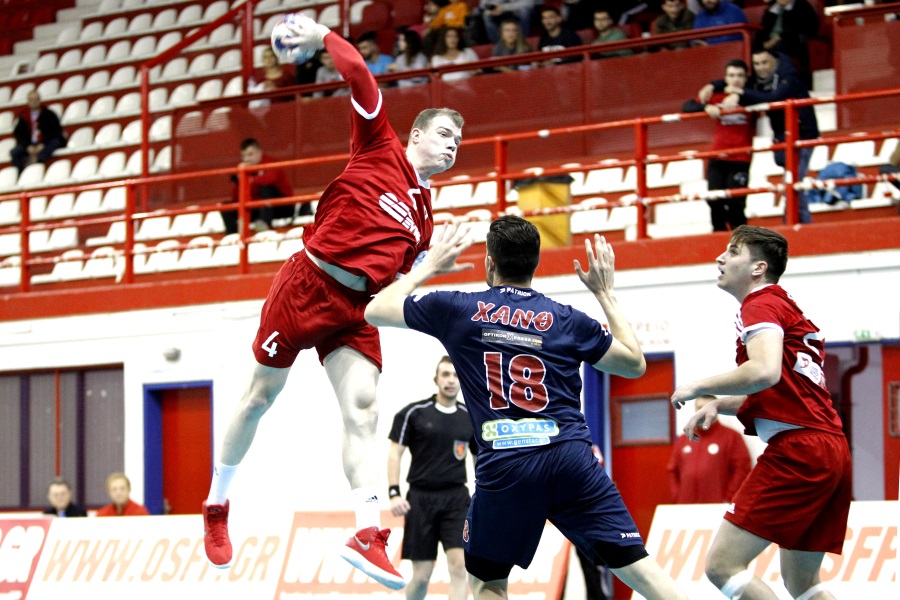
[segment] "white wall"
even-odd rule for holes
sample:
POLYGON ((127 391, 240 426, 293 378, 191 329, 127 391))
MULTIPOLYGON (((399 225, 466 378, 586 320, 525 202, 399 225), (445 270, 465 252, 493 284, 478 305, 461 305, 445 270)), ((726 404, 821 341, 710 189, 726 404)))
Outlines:
MULTIPOLYGON (((150 383, 214 380, 214 442, 217 446, 254 363, 250 349, 262 301, 27 321, 0 322, 0 367, 3 371, 124 363, 125 409, 125 470, 132 479, 135 498, 143 498, 143 386, 150 383), (181 349, 181 360, 169 364, 161 354, 170 346, 181 349)), ((285 390, 263 420, 253 447, 236 475, 231 496, 233 504, 273 509, 350 509, 340 462, 340 416, 335 399, 314 351, 300 355, 285 390)), ((640 336, 646 352, 675 352, 676 381, 686 381, 730 369, 734 360, 734 318, 738 303, 715 287, 716 269, 711 256, 709 265, 639 270, 619 273, 615 281, 619 300, 640 336)), ((900 289, 900 250, 792 259, 782 282, 830 341, 853 341, 855 330, 866 329, 885 338, 900 339, 900 322, 895 290, 900 289)), ((380 455, 386 457, 387 436, 393 414, 407 403, 432 394, 434 367, 443 350, 436 341, 411 331, 382 330, 384 368, 378 394, 382 417, 379 423, 380 455)), ((539 279, 534 287, 603 319, 598 305, 574 276, 539 279)), ((386 487, 386 467, 378 473, 386 487)), ((679 429, 688 415, 679 414, 679 429)))

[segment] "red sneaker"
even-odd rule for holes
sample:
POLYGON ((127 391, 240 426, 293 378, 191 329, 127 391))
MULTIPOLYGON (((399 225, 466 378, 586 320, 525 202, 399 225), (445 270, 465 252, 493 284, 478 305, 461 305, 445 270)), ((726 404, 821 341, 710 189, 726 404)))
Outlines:
POLYGON ((216 568, 229 568, 232 560, 232 546, 228 532, 228 525, 229 503, 226 499, 225 505, 209 505, 204 501, 202 505, 202 511, 204 522, 204 544, 207 557, 211 565, 216 568))
POLYGON ((362 529, 348 539, 346 546, 341 549, 341 556, 355 567, 359 569, 383 585, 394 590, 399 590, 405 587, 406 583, 391 563, 386 553, 385 549, 391 529, 380 529, 373 527, 362 529))

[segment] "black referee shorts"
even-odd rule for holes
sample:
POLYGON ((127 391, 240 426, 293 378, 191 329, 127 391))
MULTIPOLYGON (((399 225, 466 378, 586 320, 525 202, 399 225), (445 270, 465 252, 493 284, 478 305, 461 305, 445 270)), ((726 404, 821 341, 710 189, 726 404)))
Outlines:
POLYGON ((440 541, 445 551, 452 548, 462 548, 463 544, 462 533, 465 519, 471 499, 467 487, 461 486, 442 490, 431 490, 411 487, 407 495, 411 507, 405 518, 405 528, 403 537, 401 558, 415 561, 433 561, 437 559, 437 546, 440 541))

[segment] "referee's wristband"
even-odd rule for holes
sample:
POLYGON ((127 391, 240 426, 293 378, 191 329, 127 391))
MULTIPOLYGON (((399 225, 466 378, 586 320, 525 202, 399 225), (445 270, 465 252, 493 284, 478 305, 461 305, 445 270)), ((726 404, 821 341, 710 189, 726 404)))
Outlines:
POLYGON ((389 492, 388 494, 390 499, 394 498, 395 497, 401 496, 400 488, 399 485, 393 485, 389 486, 389 492))

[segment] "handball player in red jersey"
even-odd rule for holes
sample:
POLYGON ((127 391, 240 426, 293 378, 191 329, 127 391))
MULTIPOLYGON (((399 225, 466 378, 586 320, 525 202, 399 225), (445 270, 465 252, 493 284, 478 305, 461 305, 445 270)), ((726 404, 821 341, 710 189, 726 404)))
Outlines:
POLYGON ((277 274, 263 308, 258 332, 252 346, 256 362, 250 383, 228 427, 215 466, 209 498, 203 505, 206 555, 214 566, 227 567, 232 561, 232 546, 227 532, 228 488, 236 468, 251 446, 259 421, 284 387, 292 364, 301 350, 315 348, 333 386, 344 420, 342 465, 352 490, 358 530, 342 550, 343 558, 389 588, 400 589, 406 585, 384 552, 390 530, 380 528, 380 507, 375 486, 380 465, 376 465, 376 386, 382 365, 378 330, 364 322, 364 310, 371 296, 409 270, 429 246, 433 228, 429 178, 454 166, 464 121, 458 112, 445 108, 423 110, 414 121, 406 149, 388 123, 380 90, 356 48, 326 27, 298 14, 291 17, 292 36, 281 41, 305 49, 326 49, 351 90, 351 156, 345 171, 329 184, 319 200, 314 224, 304 233, 305 248, 288 259, 277 274))
POLYGON ((834 600, 821 583, 819 573, 825 552, 842 553, 852 492, 852 464, 847 440, 825 384, 823 369, 825 359, 824 338, 787 292, 777 284, 788 262, 788 242, 781 234, 762 228, 743 225, 735 229, 725 252, 716 259, 719 269, 718 286, 742 303, 737 316, 737 369, 677 387, 671 399, 677 409, 686 402, 706 394, 726 396, 709 402, 693 415, 683 430, 690 440, 698 440, 697 429, 707 429, 718 414, 737 415, 749 435, 756 435, 769 444, 737 492, 707 556, 706 576, 731 600, 776 600, 776 594, 761 580, 747 570, 749 563, 772 543, 779 544, 781 571, 787 591, 797 600, 834 600))

